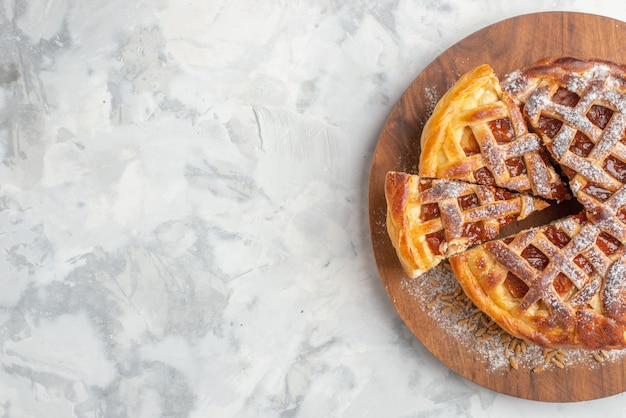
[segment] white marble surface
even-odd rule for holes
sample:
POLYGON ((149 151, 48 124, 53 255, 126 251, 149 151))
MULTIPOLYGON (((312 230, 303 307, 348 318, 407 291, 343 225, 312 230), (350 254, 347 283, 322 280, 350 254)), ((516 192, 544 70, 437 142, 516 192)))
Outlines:
POLYGON ((367 184, 370 161, 381 126, 398 98, 424 67, 449 46, 482 27, 511 16, 545 10, 584 11, 626 20, 626 3, 577 1, 425 0, 270 0, 148 1, 104 0, 0 0, 0 272, 0 417, 518 417, 541 416, 560 417, 623 417, 624 395, 575 404, 538 403, 500 395, 460 378, 432 357, 402 324, 382 287, 373 258, 367 223, 367 184))

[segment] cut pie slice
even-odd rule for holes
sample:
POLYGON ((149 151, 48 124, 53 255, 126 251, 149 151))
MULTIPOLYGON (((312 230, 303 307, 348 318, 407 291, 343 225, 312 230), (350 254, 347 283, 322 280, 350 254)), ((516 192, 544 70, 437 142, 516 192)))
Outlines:
POLYGON ((595 212, 599 208, 604 207, 614 214, 626 204, 626 190, 622 190, 626 181, 626 67, 608 61, 563 57, 547 59, 514 72, 504 78, 503 87, 523 109, 523 114, 535 130, 540 133, 548 150, 570 180, 571 190, 587 211, 595 212))
POLYGON ((548 203, 541 199, 495 187, 468 183, 463 181, 442 179, 424 179, 417 175, 393 171, 386 174, 385 193, 387 205, 387 227, 389 236, 403 267, 409 276, 416 277, 434 267, 449 256, 463 251, 471 246, 497 237, 500 227, 513 221, 523 219, 531 213, 548 207, 548 203))
POLYGON ((570 198, 568 191, 552 165, 538 135, 529 132, 520 110, 511 97, 502 90, 498 79, 490 65, 484 64, 462 76, 440 99, 422 131, 419 174, 424 177, 460 179, 479 184, 492 185, 516 191, 525 192, 548 199, 560 201, 570 198))
POLYGON ((625 347, 626 343, 626 247, 621 243, 626 241, 626 226, 612 217, 596 223, 588 221, 585 215, 576 215, 545 226, 521 232, 513 237, 488 242, 450 258, 452 270, 466 293, 479 308, 513 336, 535 342, 546 347, 583 348, 595 349, 625 347))

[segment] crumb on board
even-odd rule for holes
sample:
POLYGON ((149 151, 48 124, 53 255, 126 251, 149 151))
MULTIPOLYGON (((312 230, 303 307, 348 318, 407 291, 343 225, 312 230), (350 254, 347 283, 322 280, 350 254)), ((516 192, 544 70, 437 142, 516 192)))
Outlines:
MULTIPOLYGON (((590 359, 597 364, 605 362, 612 358, 608 350, 594 350, 596 351, 542 348, 531 342, 512 336, 474 305, 472 301, 467 297, 458 283, 452 288, 449 283, 442 286, 440 279, 441 275, 433 275, 427 279, 433 289, 439 289, 427 305, 428 309, 441 314, 453 316, 455 324, 472 334, 476 341, 485 344, 486 349, 491 350, 492 354, 497 353, 501 363, 514 370, 529 369, 536 373, 552 368, 563 369, 576 363, 590 359)), ((450 272, 448 267, 443 263, 439 269, 450 272)))

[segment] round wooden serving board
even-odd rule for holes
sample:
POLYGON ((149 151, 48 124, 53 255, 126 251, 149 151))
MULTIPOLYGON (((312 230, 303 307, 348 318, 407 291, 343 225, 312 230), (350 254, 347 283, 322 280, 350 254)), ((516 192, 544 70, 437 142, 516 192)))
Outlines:
POLYGON ((498 392, 522 398, 545 401, 566 402, 597 399, 626 391, 626 366, 623 355, 612 361, 591 366, 586 362, 577 362, 562 369, 555 366, 538 373, 528 369, 503 368, 491 371, 487 359, 468 350, 467 343, 449 332, 427 311, 427 307, 406 288, 406 278, 386 233, 384 187, 384 179, 387 171, 394 170, 416 173, 419 153, 419 139, 422 128, 436 101, 464 73, 483 63, 489 63, 500 77, 514 70, 549 56, 570 56, 606 59, 626 64, 626 48, 622 48, 626 33, 626 23, 605 17, 587 14, 566 12, 548 12, 520 16, 501 21, 476 32, 446 50, 416 78, 393 109, 381 133, 372 162, 369 187, 370 228, 374 254, 382 281, 395 308, 407 326, 429 351, 451 370, 478 384, 498 392))

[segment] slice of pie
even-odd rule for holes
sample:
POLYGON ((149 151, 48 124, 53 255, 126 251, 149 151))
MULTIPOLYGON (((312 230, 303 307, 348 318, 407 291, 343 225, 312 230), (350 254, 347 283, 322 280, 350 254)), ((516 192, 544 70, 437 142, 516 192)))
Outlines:
POLYGON ((419 174, 424 177, 461 179, 474 183, 492 185, 516 191, 531 193, 536 196, 559 201, 569 198, 569 194, 561 179, 550 162, 540 138, 537 134, 529 132, 520 110, 511 97, 501 89, 499 81, 491 67, 485 63, 462 76, 444 95, 438 102, 432 114, 426 123, 421 136, 421 151, 419 165, 419 174))
POLYGON ((548 204, 541 199, 491 186, 478 185, 456 180, 436 179, 424 179, 417 175, 393 171, 386 174, 385 193, 387 205, 387 225, 388 233, 403 267, 410 277, 416 277, 435 266, 451 255, 464 251, 471 246, 497 237, 500 227, 513 221, 523 219, 533 212, 546 208, 548 204))
POLYGON ((626 191, 621 191, 626 181, 626 67, 602 60, 563 57, 547 59, 514 72, 504 78, 503 87, 523 109, 524 116, 535 130, 540 133, 547 148, 569 179, 572 192, 588 211, 594 212, 603 207, 611 212, 622 211, 626 203, 626 191))
POLYGON ((624 228, 615 228, 615 218, 593 223, 582 214, 563 219, 552 224, 521 232, 513 237, 488 242, 450 258, 452 270, 466 293, 478 307, 513 336, 535 342, 546 347, 571 347, 595 349, 622 347, 626 345, 626 253, 624 228))

